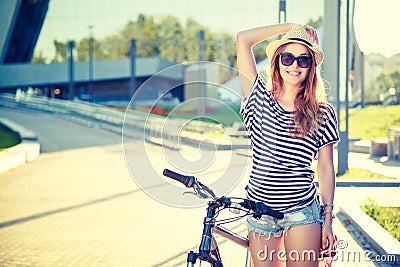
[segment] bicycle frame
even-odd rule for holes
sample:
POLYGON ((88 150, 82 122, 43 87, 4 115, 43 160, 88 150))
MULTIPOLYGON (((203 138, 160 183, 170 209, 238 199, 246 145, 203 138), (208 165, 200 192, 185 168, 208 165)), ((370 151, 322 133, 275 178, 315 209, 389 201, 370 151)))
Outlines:
MULTIPOLYGON (((219 207, 217 203, 211 200, 208 205, 207 211, 207 215, 204 219, 203 226, 204 224, 203 231, 198 253, 191 251, 188 253, 187 262, 187 267, 193 267, 197 260, 205 261, 209 263, 214 267, 223 267, 222 259, 219 251, 218 244, 213 234, 215 233, 234 242, 235 243, 247 249, 249 248, 249 241, 248 239, 221 226, 215 224, 215 218, 214 218, 216 209, 219 207)), ((250 265, 250 260, 249 251, 247 251, 246 263, 246 267, 250 265)))
POLYGON ((246 258, 246 263, 245 267, 251 267, 252 263, 249 248, 249 242, 248 238, 246 238, 232 231, 221 226, 215 226, 213 230, 213 232, 227 239, 232 241, 237 244, 247 249, 246 258))
POLYGON ((215 226, 213 230, 213 233, 215 233, 234 242, 235 243, 247 249, 249 248, 249 242, 248 238, 246 238, 228 229, 221 226, 215 226))
MULTIPOLYGON (((213 191, 205 185, 200 182, 193 176, 182 175, 164 168, 163 175, 180 182, 187 187, 193 189, 195 195, 200 198, 205 199, 213 199, 208 202, 207 214, 203 222, 203 229, 202 236, 198 252, 191 251, 188 253, 187 262, 187 267, 193 267, 197 260, 209 262, 214 267, 223 267, 221 256, 218 247, 218 245, 213 235, 214 232, 248 249, 249 245, 249 240, 218 225, 225 223, 232 222, 250 214, 256 218, 259 218, 263 215, 269 215, 279 219, 283 218, 284 214, 278 211, 272 209, 263 203, 241 198, 223 197, 217 197, 213 191), (245 212, 245 216, 238 216, 228 219, 216 220, 220 211, 227 208, 231 208, 239 213, 241 211, 245 212), (240 200, 240 202, 232 202, 232 200, 240 200)), ((248 252, 246 261, 249 262, 250 257, 248 252)))

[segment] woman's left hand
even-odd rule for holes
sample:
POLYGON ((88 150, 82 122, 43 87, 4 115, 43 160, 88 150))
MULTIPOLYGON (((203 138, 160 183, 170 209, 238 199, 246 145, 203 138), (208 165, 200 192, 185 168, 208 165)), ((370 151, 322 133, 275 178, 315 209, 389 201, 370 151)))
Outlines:
POLYGON ((336 241, 334 236, 332 228, 332 224, 331 219, 327 219, 329 220, 325 220, 325 223, 322 229, 322 241, 321 246, 323 250, 335 250, 335 245, 336 241))

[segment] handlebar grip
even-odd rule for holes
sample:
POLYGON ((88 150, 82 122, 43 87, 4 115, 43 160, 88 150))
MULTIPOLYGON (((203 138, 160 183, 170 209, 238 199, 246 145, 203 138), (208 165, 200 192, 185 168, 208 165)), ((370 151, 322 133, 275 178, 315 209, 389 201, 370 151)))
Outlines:
POLYGON ((275 210, 266 205, 262 202, 257 202, 255 203, 255 207, 254 209, 256 213, 255 217, 259 217, 262 215, 267 215, 280 219, 284 218, 284 214, 281 212, 275 210))
POLYGON ((269 215, 278 219, 282 219, 284 218, 284 214, 281 212, 275 210, 271 208, 268 208, 267 211, 268 215, 269 215))
POLYGON ((190 176, 182 175, 173 171, 166 169, 164 169, 163 174, 165 176, 180 182, 186 186, 187 187, 191 187, 193 184, 195 180, 195 178, 194 176, 190 176))

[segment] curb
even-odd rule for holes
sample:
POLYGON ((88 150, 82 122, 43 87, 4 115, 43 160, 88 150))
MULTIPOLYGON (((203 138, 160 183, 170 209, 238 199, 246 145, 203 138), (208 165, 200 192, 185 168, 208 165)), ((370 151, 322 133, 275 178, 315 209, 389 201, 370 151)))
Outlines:
MULTIPOLYGON (((400 187, 400 180, 394 178, 392 179, 336 179, 336 187, 400 187)), ((318 181, 315 181, 315 183, 318 187, 319 185, 318 181)))
POLYGON ((341 212, 351 219, 351 220, 360 231, 363 232, 369 243, 379 252, 381 256, 389 256, 389 255, 395 259, 389 262, 396 265, 400 264, 400 243, 373 219, 363 212, 359 206, 353 205, 344 205, 340 206, 340 212, 341 212))
POLYGON ((349 140, 349 152, 359 153, 368 154, 370 153, 371 141, 367 140, 349 140))
POLYGON ((32 131, 8 119, 0 118, 0 123, 4 125, 8 128, 15 132, 18 132, 21 138, 21 143, 12 147, 5 149, 0 151, 0 174, 8 171, 14 168, 21 166, 38 158, 40 154, 40 145, 37 138, 36 134, 32 131))

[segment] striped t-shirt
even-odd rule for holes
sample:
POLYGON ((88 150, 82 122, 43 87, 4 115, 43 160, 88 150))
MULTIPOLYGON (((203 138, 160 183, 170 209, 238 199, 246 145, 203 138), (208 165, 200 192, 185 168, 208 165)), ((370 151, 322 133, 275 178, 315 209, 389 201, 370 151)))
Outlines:
POLYGON ((339 138, 336 116, 333 107, 329 104, 320 104, 324 116, 319 128, 313 136, 309 135, 301 139, 292 137, 289 131, 290 122, 295 113, 286 111, 273 98, 261 77, 258 75, 249 96, 242 105, 241 112, 252 143, 253 155, 253 162, 247 192, 247 198, 256 201, 262 201, 272 208, 284 212, 295 210, 311 204, 315 197, 316 187, 314 183, 314 173, 311 167, 312 162, 320 148, 328 144, 338 142, 339 138))

